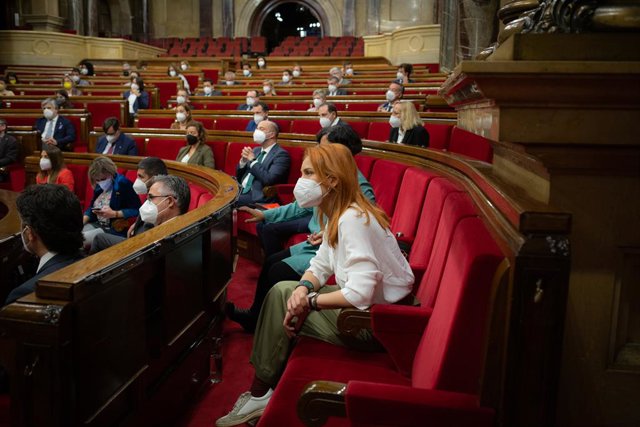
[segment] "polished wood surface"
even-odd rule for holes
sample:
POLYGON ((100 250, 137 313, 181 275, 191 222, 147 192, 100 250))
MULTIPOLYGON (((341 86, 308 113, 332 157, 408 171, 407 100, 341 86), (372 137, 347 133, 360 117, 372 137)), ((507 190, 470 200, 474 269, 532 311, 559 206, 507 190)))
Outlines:
POLYGON ((19 194, 11 191, 0 189, 0 212, 4 213, 4 216, 0 216, 0 242, 20 232, 20 225, 21 223, 19 215, 16 208, 16 200, 19 194))

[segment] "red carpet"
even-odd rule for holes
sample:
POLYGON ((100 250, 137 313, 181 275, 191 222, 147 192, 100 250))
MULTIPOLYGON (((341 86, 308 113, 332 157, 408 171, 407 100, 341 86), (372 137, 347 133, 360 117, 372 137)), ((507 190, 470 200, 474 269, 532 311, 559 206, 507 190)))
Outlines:
MULTIPOLYGON (((222 381, 205 389, 198 400, 187 410, 178 426, 183 427, 212 427, 216 419, 226 414, 231 408, 240 394, 248 390, 252 380, 254 371, 249 362, 249 358, 253 340, 253 334, 246 334, 238 324, 226 320, 224 324, 222 381)), ((243 258, 239 258, 235 272, 228 288, 228 300, 235 303, 240 307, 248 307, 252 302, 257 280, 261 266, 243 258)))

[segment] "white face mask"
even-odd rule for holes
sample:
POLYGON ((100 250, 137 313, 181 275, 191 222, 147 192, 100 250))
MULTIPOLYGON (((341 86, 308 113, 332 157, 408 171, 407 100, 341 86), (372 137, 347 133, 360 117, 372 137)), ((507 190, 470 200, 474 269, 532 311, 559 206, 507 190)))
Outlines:
POLYGON ((50 120, 54 118, 55 114, 52 109, 44 109, 43 112, 44 117, 48 120, 50 120))
POLYGON ((264 143, 266 139, 266 135, 262 130, 258 129, 256 129, 253 134, 253 138, 254 142, 261 144, 263 144, 264 143))
POLYGON ((112 180, 111 178, 107 178, 107 179, 100 181, 97 182, 97 183, 103 191, 104 192, 105 192, 109 191, 112 187, 112 180))
POLYGON ((329 118, 325 117, 321 117, 320 120, 320 124, 322 128, 325 128, 330 126, 332 122, 329 118))
POLYGON ((171 77, 175 77, 177 74, 178 73, 174 70, 170 70, 169 73, 169 74, 171 77))
POLYGON ((330 93, 332 93, 336 91, 337 90, 337 86, 332 84, 330 84, 329 86, 328 84, 328 89, 330 93))
POLYGON ((263 91, 264 93, 268 93, 271 92, 271 87, 269 86, 263 86, 263 91))
MULTIPOLYGON (((160 213, 168 208, 163 209, 162 211, 158 211, 158 207, 149 199, 139 208, 139 216, 143 222, 151 224, 156 225, 158 217, 160 213)), ((163 201, 160 204, 169 198, 165 197, 163 201)))
POLYGON ((52 164, 50 159, 48 158, 41 158, 40 161, 40 169, 44 171, 49 170, 52 168, 52 164))
POLYGON ((205 86, 204 89, 204 93, 208 95, 209 95, 213 92, 213 88, 210 86, 205 86))
POLYGON ((265 61, 263 61, 261 60, 257 62, 260 67, 263 67, 265 65, 265 61))
POLYGON ((394 100, 396 96, 394 92, 390 90, 388 90, 385 95, 386 98, 388 102, 390 102, 394 100))
POLYGON ((297 78, 298 77, 301 75, 301 71, 299 70, 293 70, 292 75, 293 73, 293 76, 297 78))
POLYGON ((257 124, 264 120, 264 116, 261 114, 255 113, 253 119, 256 124, 257 124))
POLYGON ((185 113, 181 112, 177 112, 179 113, 176 113, 176 118, 178 122, 183 122, 185 121, 187 117, 185 113))
POLYGON ((185 103, 186 102, 186 98, 183 96, 177 96, 176 101, 179 104, 185 103))
POLYGON ((298 179, 293 191, 294 196, 298 204, 302 208, 309 208, 319 206, 324 196, 321 185, 316 181, 306 178, 301 178, 298 179))
POLYGON ((137 194, 141 195, 142 194, 147 194, 148 190, 145 182, 143 181, 139 178, 137 178, 133 184, 133 188, 136 193, 137 194))
POLYGON ((80 76, 76 75, 72 75, 71 78, 75 83, 78 83, 80 80, 80 76))
POLYGON ((21 238, 25 251, 31 254, 33 254, 32 250, 28 247, 28 244, 24 236, 24 231, 26 228, 25 226, 21 231, 21 238))
POLYGON ((321 99, 315 98, 313 100, 313 105, 317 108, 324 103, 323 102, 321 99))
POLYGON ((131 87, 131 90, 138 90, 139 88, 139 86, 137 84, 133 83, 132 83, 130 87, 131 87))
POLYGON ((232 80, 227 80, 226 82, 226 86, 227 85, 229 86, 234 85, 234 81, 232 80))
POLYGON ((398 71, 396 75, 397 79, 399 80, 403 80, 404 78, 404 74, 402 72, 398 71))
POLYGON ((390 115, 389 124, 390 124, 392 128, 397 128, 400 126, 401 122, 400 118, 392 115, 391 117, 390 115))
POLYGON ((284 75, 282 76, 282 80, 284 83, 288 83, 290 80, 290 79, 289 75, 284 75))
POLYGON ((246 69, 243 70, 243 74, 245 77, 249 77, 251 73, 250 70, 246 69))
POLYGON ((181 64, 181 69, 183 70, 187 70, 188 68, 189 67, 185 64, 181 64))
POLYGON ((108 143, 113 143, 116 139, 116 135, 106 135, 106 139, 108 143))
POLYGON ((353 75, 353 69, 351 68, 347 68, 345 72, 345 74, 351 76, 349 75, 353 75))
POLYGON ((250 106, 253 106, 255 103, 255 98, 251 97, 247 97, 246 100, 246 104, 250 106))
POLYGON ((81 74, 86 75, 88 75, 88 69, 84 68, 83 68, 79 71, 81 71, 81 74))

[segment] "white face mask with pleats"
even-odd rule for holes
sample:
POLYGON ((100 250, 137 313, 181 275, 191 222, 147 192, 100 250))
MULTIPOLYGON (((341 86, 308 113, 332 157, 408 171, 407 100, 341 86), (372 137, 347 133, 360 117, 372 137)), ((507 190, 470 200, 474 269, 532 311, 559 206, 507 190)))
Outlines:
POLYGON ((321 184, 311 179, 301 177, 298 180, 294 188, 293 193, 298 205, 302 208, 309 208, 318 206, 327 193, 323 193, 321 184))

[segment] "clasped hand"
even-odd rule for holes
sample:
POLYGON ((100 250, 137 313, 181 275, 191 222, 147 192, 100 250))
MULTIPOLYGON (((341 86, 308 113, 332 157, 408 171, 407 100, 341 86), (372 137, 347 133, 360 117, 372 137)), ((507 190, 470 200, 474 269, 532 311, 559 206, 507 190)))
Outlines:
POLYGON ((309 302, 307 297, 308 293, 308 288, 301 286, 295 289, 287 302, 287 311, 283 323, 286 335, 290 338, 294 337, 296 334, 296 327, 299 322, 303 322, 310 310, 309 302))
POLYGON ((242 159, 248 162, 252 162, 256 157, 252 149, 252 148, 247 146, 243 148, 241 155, 242 159))

